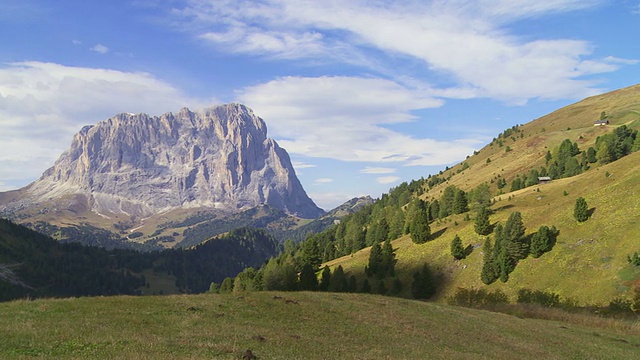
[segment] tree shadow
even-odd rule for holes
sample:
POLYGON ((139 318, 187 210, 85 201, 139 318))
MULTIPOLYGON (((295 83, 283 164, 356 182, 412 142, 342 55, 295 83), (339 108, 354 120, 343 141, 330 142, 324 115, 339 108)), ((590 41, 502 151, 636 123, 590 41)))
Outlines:
POLYGON ((500 211, 512 208, 515 206, 512 204, 505 204, 507 205, 503 205, 492 210, 493 213, 500 211))
POLYGON ((468 245, 464 250, 465 257, 467 257, 473 252, 474 248, 474 246, 472 245, 468 245))
POLYGON ((593 208, 589 209, 587 213, 588 218, 591 218, 594 213, 595 213, 596 209, 594 206, 593 208))
POLYGON ((444 228, 433 233, 431 235, 429 239, 430 240, 434 240, 438 238, 444 234, 446 232, 447 228, 446 226, 445 228, 444 228))

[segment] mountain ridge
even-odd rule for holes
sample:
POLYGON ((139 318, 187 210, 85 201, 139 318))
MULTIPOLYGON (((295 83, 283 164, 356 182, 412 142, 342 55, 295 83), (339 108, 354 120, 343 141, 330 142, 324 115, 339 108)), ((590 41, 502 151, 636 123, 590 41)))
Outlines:
POLYGON ((307 195, 296 175, 287 152, 268 136, 265 122, 244 105, 232 103, 194 112, 184 108, 175 114, 169 112, 159 116, 122 113, 93 125, 85 126, 74 136, 69 149, 37 180, 21 189, 0 195, 0 212, 13 219, 48 222, 64 216, 72 223, 87 223, 109 229, 111 224, 128 221, 139 226, 144 225, 140 220, 180 209, 210 209, 225 213, 235 213, 263 205, 267 205, 293 216, 303 218, 316 218, 324 213, 307 195))

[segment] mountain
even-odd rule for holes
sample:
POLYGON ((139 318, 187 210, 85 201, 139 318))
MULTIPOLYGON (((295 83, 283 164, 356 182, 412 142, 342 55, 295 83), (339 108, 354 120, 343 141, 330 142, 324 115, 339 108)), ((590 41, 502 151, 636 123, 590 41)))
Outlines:
POLYGON ((137 229, 146 236, 156 232, 161 226, 154 221, 162 214, 166 220, 184 219, 196 213, 209 212, 218 216, 238 213, 261 206, 267 206, 298 218, 316 218, 324 213, 307 195, 296 176, 288 155, 273 139, 267 138, 266 124, 248 108, 239 104, 229 104, 211 108, 201 112, 193 112, 183 107, 177 114, 167 113, 159 117, 142 114, 120 114, 92 126, 86 126, 74 136, 70 147, 39 179, 22 189, 0 194, 0 214, 24 223, 36 224, 41 222, 59 227, 64 224, 83 225, 117 231, 137 229))

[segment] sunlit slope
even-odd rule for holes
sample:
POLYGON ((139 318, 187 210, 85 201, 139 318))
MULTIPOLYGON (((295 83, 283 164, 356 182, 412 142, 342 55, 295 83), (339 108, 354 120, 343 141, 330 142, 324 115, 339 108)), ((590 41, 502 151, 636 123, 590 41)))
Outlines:
MULTIPOLYGON (((430 223, 434 239, 423 245, 414 245, 408 235, 394 241, 398 260, 396 270, 404 286, 403 295, 408 297, 413 273, 426 263, 440 274, 440 291, 437 296, 441 300, 450 295, 459 287, 472 287, 503 290, 514 298, 517 289, 526 288, 557 292, 560 296, 576 298, 582 304, 607 303, 614 298, 629 296, 634 286, 639 285, 640 273, 627 265, 627 256, 640 249, 640 151, 606 165, 592 164, 589 170, 571 178, 554 179, 551 183, 533 186, 513 192, 509 192, 511 182, 516 175, 525 175, 532 169, 538 169, 545 164, 545 154, 557 148, 564 139, 578 143, 581 152, 595 145, 597 137, 608 133, 621 125, 640 130, 640 85, 589 98, 519 127, 518 131, 505 137, 500 137, 459 164, 438 175, 446 181, 427 190, 421 197, 428 201, 439 199, 447 186, 454 185, 468 192, 483 183, 489 184, 493 194, 499 193, 495 182, 501 177, 507 180, 507 185, 495 199, 491 223, 504 222, 512 212, 521 211, 528 235, 543 225, 556 226, 560 232, 555 249, 538 259, 528 258, 520 262, 506 284, 498 282, 486 287, 480 280, 483 238, 475 233, 473 227, 474 213, 456 215, 430 223), (455 262, 450 254, 450 242, 457 233, 465 246, 472 245, 474 249, 469 258, 455 262), (572 215, 577 197, 584 197, 593 213, 588 221, 579 225, 572 215), (606 126, 593 126, 594 121, 600 119, 603 111, 610 123, 606 126)), ((346 271, 357 275, 362 282, 369 252, 368 247, 356 254, 331 261, 330 265, 342 265, 346 271)))

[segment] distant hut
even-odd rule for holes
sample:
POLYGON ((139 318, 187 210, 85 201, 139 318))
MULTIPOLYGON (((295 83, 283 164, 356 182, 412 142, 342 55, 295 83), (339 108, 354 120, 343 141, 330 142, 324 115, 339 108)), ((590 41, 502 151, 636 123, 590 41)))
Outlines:
POLYGON ((604 126, 609 124, 609 121, 606 119, 602 119, 594 121, 594 126, 604 126))
POLYGON ((538 184, 545 184, 551 182, 551 177, 545 176, 541 177, 538 177, 538 184))

